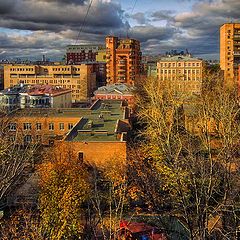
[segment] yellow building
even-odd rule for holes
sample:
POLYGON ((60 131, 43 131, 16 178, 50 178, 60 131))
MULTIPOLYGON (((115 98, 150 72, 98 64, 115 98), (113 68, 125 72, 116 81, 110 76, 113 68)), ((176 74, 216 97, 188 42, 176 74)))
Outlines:
POLYGON ((176 91, 177 91, 189 94, 195 93, 197 94, 201 93, 202 86, 203 66, 203 61, 196 58, 193 58, 189 56, 173 56, 169 57, 163 58, 157 62, 157 76, 160 81, 163 81, 172 85, 176 91))
POLYGON ((49 66, 41 65, 18 65, 13 64, 9 65, 4 65, 4 88, 8 88, 21 83, 28 84, 47 84, 55 86, 59 86, 63 88, 70 89, 72 90, 72 98, 73 102, 81 101, 85 101, 90 98, 92 93, 96 88, 96 74, 92 64, 70 65, 47 65, 49 66))
POLYGON ((224 75, 225 83, 232 84, 236 84, 238 80, 238 66, 240 63, 240 23, 227 23, 223 25, 222 25, 220 29, 220 66, 223 71, 224 71, 224 75))
POLYGON ((38 109, 34 108, 30 109, 19 109, 7 115, 7 121, 9 132, 9 140, 24 143, 38 143, 46 146, 53 145, 57 147, 61 146, 66 150, 72 148, 79 159, 94 164, 100 164, 106 161, 112 160, 119 161, 119 163, 124 163, 126 159, 127 141, 126 143, 127 133, 131 127, 129 121, 129 110, 124 101, 98 100, 89 108, 72 108, 50 109, 42 108, 38 109))
POLYGON ((96 61, 99 62, 106 62, 106 49, 101 49, 103 50, 98 50, 98 51, 96 55, 96 61))

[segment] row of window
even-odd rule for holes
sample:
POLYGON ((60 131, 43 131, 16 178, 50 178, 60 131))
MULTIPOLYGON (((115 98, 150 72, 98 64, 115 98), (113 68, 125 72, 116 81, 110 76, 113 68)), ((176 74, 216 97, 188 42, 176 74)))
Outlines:
MULTIPOLYGON (((168 72, 168 74, 183 73, 188 74, 186 73, 191 74, 196 74, 194 73, 199 74, 200 72, 200 70, 174 70, 176 69, 170 70, 168 70, 164 69, 166 70, 161 70, 162 75, 163 73, 167 74, 168 72)), ((158 68, 158 73, 160 71, 158 68)))
POLYGON ((196 76, 198 77, 187 77, 185 76, 181 78, 174 76, 170 76, 170 77, 166 75, 162 75, 160 78, 160 80, 179 80, 194 81, 199 81, 200 79, 200 77, 196 76))
POLYGON ((35 69, 33 68, 10 68, 10 71, 32 71, 35 69))
MULTIPOLYGON (((23 129, 26 130, 32 130, 32 125, 34 124, 30 123, 23 123, 23 129)), ((10 123, 9 126, 10 131, 16 131, 17 127, 17 123, 10 123)), ((55 124, 53 123, 49 123, 48 125, 48 129, 52 131, 55 129, 55 124)), ((42 130, 42 123, 36 123, 35 126, 38 131, 42 130)), ((65 123, 59 123, 59 130, 64 130, 65 128, 65 123)), ((73 128, 73 123, 68 123, 67 125, 67 129, 70 130, 73 128)))
POLYGON ((171 63, 167 62, 169 63, 160 63, 161 67, 174 67, 179 66, 179 67, 183 66, 187 67, 185 66, 192 67, 196 67, 194 66, 199 67, 200 65, 200 63, 191 63, 183 62, 175 63, 171 63))
MULTIPOLYGON (((21 80, 23 79, 19 80, 19 83, 32 84, 38 84, 40 83, 45 84, 43 83, 47 84, 49 83, 52 84, 58 84, 71 83, 71 81, 69 80, 21 80)), ((70 88, 74 88, 77 86, 75 85, 68 85, 67 87, 70 88)), ((10 79, 10 82, 12 85, 15 81, 16 80, 10 79)), ((82 81, 81 80, 77 80, 77 84, 81 84, 82 81)), ((64 88, 66 88, 66 84, 65 86, 64 84, 64 88)))

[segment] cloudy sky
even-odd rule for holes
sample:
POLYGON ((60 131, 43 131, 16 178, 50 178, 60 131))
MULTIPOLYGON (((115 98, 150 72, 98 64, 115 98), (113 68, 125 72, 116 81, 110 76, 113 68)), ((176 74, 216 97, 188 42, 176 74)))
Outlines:
POLYGON ((104 43, 105 36, 110 34, 125 38, 128 35, 141 41, 142 50, 144 54, 154 54, 164 53, 172 49, 183 50, 187 49, 196 56, 202 57, 206 59, 219 59, 219 27, 226 22, 236 22, 240 21, 240 0, 122 0, 0 0, 0 59, 11 58, 25 58, 40 59, 43 54, 52 59, 62 59, 66 45, 71 44, 76 44, 104 43), (91 8, 84 24, 83 24, 90 1, 92 1, 91 8))

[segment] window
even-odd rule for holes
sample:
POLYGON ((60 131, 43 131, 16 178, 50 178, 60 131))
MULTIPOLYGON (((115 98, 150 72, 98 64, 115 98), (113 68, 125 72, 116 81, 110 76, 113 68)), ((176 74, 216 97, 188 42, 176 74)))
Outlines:
POLYGON ((16 131, 16 123, 10 123, 9 128, 10 131, 16 131))
POLYGON ((78 160, 81 162, 83 162, 83 152, 78 152, 78 160))
POLYGON ((32 139, 31 135, 28 135, 24 136, 24 143, 30 143, 32 139))
POLYGON ((40 135, 36 135, 36 141, 38 142, 42 142, 42 136, 40 135))
POLYGON ((73 124, 72 123, 68 123, 68 128, 69 130, 73 128, 73 124))
POLYGON ((32 126, 31 123, 25 123, 23 124, 24 130, 31 130, 32 126))
POLYGON ((14 142, 16 140, 16 136, 14 135, 13 135, 9 137, 9 141, 14 142))
POLYGON ((59 128, 60 130, 64 130, 64 123, 59 123, 59 128))
POLYGON ((49 123, 49 130, 54 130, 54 123, 49 123))
POLYGON ((42 124, 40 123, 36 123, 36 130, 41 130, 42 128, 42 124))

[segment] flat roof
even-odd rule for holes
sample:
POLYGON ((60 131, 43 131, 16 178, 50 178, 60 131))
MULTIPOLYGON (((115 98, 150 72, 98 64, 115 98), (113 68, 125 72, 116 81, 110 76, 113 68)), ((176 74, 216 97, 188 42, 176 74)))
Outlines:
POLYGON ((122 101, 104 100, 99 100, 93 107, 91 113, 87 115, 83 115, 82 124, 76 125, 68 135, 65 140, 68 141, 78 142, 81 141, 121 141, 117 136, 116 132, 118 121, 124 118, 124 108, 122 108, 122 101))
POLYGON ((118 124, 119 120, 125 119, 125 107, 122 107, 122 100, 98 100, 89 108, 65 108, 61 109, 47 108, 38 108, 19 109, 9 113, 9 116, 18 118, 22 117, 43 118, 52 117, 61 118, 79 118, 79 121, 67 135, 65 141, 79 142, 80 141, 121 141, 118 136, 118 132, 115 131, 118 129, 118 124))
POLYGON ((190 56, 177 55, 175 56, 165 57, 160 59, 159 62, 164 61, 203 61, 197 58, 194 58, 190 56))

